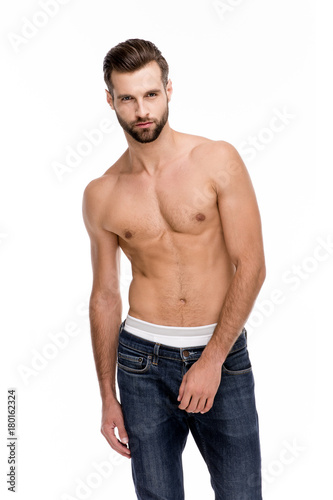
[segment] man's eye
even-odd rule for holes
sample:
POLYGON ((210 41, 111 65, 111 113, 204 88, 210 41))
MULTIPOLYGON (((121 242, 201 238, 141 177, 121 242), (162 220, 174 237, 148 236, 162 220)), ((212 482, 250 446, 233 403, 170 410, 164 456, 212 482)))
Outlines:
POLYGON ((132 98, 130 96, 126 96, 122 98, 122 101, 128 101, 132 98))
POLYGON ((148 95, 149 97, 153 97, 157 95, 156 93, 149 93, 148 95))

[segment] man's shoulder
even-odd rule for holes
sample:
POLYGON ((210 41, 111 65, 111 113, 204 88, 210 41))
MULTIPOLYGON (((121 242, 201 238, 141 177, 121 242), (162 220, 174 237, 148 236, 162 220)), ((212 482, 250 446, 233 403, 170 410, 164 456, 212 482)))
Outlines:
POLYGON ((94 199, 98 198, 101 202, 105 192, 110 192, 110 188, 112 188, 116 181, 116 176, 103 174, 103 175, 90 181, 85 188, 84 193, 84 198, 94 199))
POLYGON ((86 187, 84 193, 86 196, 101 197, 105 194, 110 195, 110 190, 112 190, 118 180, 121 169, 121 158, 120 158, 100 176, 96 178, 91 180, 86 187))
POLYGON ((222 140, 214 140, 203 137, 197 136, 192 136, 195 138, 193 142, 194 146, 192 150, 192 154, 193 154, 207 158, 214 159, 214 158, 219 159, 237 154, 236 148, 230 143, 226 141, 222 140))
POLYGON ((205 137, 192 135, 188 134, 184 134, 184 140, 188 141, 191 160, 198 164, 204 165, 206 170, 210 167, 214 170, 214 167, 221 168, 231 161, 240 161, 240 156, 236 148, 230 143, 224 140, 213 140, 205 137))
POLYGON ((235 151, 235 147, 230 143, 224 140, 214 140, 203 136, 191 134, 180 132, 176 132, 180 144, 184 145, 190 152, 198 154, 212 155, 216 154, 218 155, 231 153, 235 151))
POLYGON ((117 162, 101 175, 101 176, 91 180, 84 189, 83 198, 83 211, 84 217, 94 220, 99 220, 105 212, 106 208, 110 203, 112 198, 112 194, 116 185, 119 175, 119 168, 117 162))

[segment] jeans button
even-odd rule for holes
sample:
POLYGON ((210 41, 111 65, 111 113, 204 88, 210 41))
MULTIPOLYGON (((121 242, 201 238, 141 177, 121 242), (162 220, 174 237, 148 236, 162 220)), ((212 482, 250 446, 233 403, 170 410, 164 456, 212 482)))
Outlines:
POLYGON ((190 351, 187 350, 183 351, 183 355, 184 357, 188 357, 189 356, 189 352, 190 351))

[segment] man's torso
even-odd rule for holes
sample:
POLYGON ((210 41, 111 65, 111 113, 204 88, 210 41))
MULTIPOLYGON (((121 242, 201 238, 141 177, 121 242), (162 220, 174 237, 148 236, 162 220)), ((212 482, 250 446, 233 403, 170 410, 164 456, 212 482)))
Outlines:
POLYGON ((100 201, 103 205, 103 225, 105 229, 118 235, 119 245, 131 262, 133 277, 129 291, 129 315, 148 322, 172 326, 197 326, 216 323, 228 288, 235 270, 226 248, 214 184, 214 180, 220 167, 215 142, 200 137, 181 134, 183 147, 175 154, 175 159, 152 176, 143 171, 133 173, 129 167, 128 151, 100 178, 104 181, 103 195, 100 201))

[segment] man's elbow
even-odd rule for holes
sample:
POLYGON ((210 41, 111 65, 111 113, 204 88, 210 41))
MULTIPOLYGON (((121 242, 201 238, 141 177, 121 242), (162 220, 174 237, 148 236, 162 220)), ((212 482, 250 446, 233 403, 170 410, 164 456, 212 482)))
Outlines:
POLYGON ((266 270, 265 259, 263 256, 259 258, 258 256, 252 257, 254 256, 247 256, 243 258, 240 258, 236 264, 236 270, 239 270, 240 273, 248 276, 251 281, 255 281, 261 287, 266 277, 266 270))
POLYGON ((265 261, 264 259, 259 263, 258 268, 258 282, 259 290, 260 290, 265 280, 266 276, 266 268, 265 261))
POLYGON ((121 306, 122 302, 120 292, 119 290, 112 290, 114 291, 106 290, 93 290, 90 296, 90 300, 89 302, 90 308, 108 307, 112 306, 114 307, 121 306))
POLYGON ((265 260, 256 258, 256 259, 247 260, 241 261, 239 268, 242 275, 247 278, 248 282, 255 288, 259 294, 259 292, 265 280, 266 276, 266 269, 265 260))

